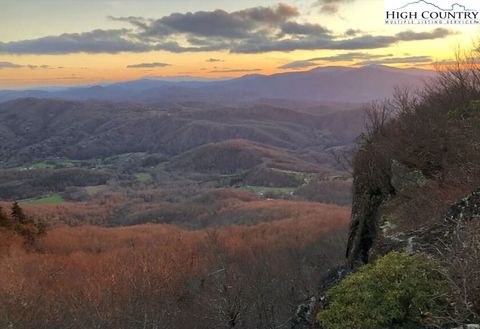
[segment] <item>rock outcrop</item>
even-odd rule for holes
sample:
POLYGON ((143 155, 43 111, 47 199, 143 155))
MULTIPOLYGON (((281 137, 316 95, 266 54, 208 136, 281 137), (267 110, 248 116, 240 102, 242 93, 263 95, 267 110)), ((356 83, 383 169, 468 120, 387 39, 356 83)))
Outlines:
POLYGON ((480 190, 470 192, 480 187, 480 111, 478 105, 480 97, 480 87, 477 69, 471 71, 465 70, 459 78, 458 71, 442 73, 440 79, 418 97, 413 97, 407 92, 398 94, 394 101, 372 107, 366 133, 359 137, 358 149, 352 161, 354 187, 350 233, 347 248, 347 257, 351 268, 355 270, 361 265, 372 262, 391 251, 414 253, 420 252, 436 259, 440 264, 449 282, 448 300, 445 305, 448 320, 441 321, 445 328, 457 327, 462 324, 479 322, 480 313, 480 190))
POLYGON ((426 185, 428 181, 419 169, 413 169, 393 159, 390 169, 389 180, 385 188, 379 188, 371 189, 369 186, 368 178, 361 176, 355 177, 354 182, 354 192, 352 210, 352 218, 347 249, 347 257, 352 267, 366 263, 375 255, 382 255, 391 250, 403 250, 412 251, 412 246, 415 236, 406 232, 396 232, 394 229, 396 225, 387 211, 390 206, 390 202, 395 195, 409 188, 416 187, 422 187, 426 185))
MULTIPOLYGON (((439 212, 444 214, 432 219, 427 218, 423 221, 411 223, 397 209, 403 210, 414 205, 418 207, 414 199, 430 181, 418 170, 410 168, 396 161, 392 161, 389 182, 390 189, 383 189, 372 190, 362 176, 355 177, 354 198, 352 212, 352 219, 347 249, 347 256, 352 270, 363 264, 369 263, 393 250, 411 253, 422 252, 438 259, 448 271, 448 275, 454 283, 452 307, 460 309, 465 319, 477 320, 480 308, 480 189, 473 192, 439 212)), ((460 328, 476 328, 471 325, 460 328)), ((431 208, 435 203, 424 205, 431 208)))
POLYGON ((392 189, 371 191, 359 176, 354 181, 354 194, 352 212, 352 219, 347 250, 347 255, 350 265, 354 268, 388 252, 394 250, 399 250, 409 252, 423 251, 432 254, 447 248, 453 243, 453 239, 458 236, 470 221, 480 219, 480 190, 476 191, 449 207, 444 217, 413 230, 397 230, 397 223, 403 219, 392 216, 393 200, 397 194, 410 188, 423 188, 429 181, 419 170, 410 168, 393 159, 391 167, 390 185, 392 189))
POLYGON ((314 314, 316 302, 317 301, 315 297, 312 297, 300 305, 298 305, 294 316, 289 323, 289 329, 310 329, 314 323, 315 313, 314 314))

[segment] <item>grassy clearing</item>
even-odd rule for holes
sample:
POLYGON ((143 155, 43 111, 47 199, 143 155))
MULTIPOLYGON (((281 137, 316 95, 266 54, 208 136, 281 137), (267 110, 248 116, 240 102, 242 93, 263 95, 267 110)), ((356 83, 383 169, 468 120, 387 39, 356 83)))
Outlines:
POLYGON ((255 186, 245 186, 244 189, 254 192, 260 195, 264 195, 268 193, 270 194, 287 195, 291 195, 295 192, 296 188, 294 187, 275 187, 255 186))
POLYGON ((85 163, 84 161, 64 159, 61 159, 57 160, 50 160, 32 163, 24 166, 16 167, 17 170, 24 170, 45 169, 50 169, 67 168, 80 167, 85 163))
POLYGON ((55 165, 51 163, 43 162, 37 162, 21 168, 22 169, 27 169, 25 170, 34 169, 54 169, 55 167, 55 165))
POLYGON ((152 175, 149 173, 138 173, 134 175, 136 180, 140 182, 147 182, 151 180, 152 179, 152 175))
POLYGON ((36 199, 28 199, 20 201, 19 203, 25 205, 39 205, 56 204, 60 204, 66 201, 63 198, 60 194, 54 194, 52 195, 44 198, 36 199))

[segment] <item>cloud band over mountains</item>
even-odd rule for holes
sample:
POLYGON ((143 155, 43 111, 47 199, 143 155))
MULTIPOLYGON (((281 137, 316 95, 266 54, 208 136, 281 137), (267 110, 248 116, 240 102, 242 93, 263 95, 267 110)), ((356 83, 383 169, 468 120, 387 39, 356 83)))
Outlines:
MULTIPOLYGON (((444 38, 455 33, 445 28, 437 28, 429 32, 404 31, 393 35, 375 35, 360 33, 348 35, 335 33, 325 26, 318 24, 299 22, 300 13, 296 7, 280 4, 274 7, 257 7, 231 12, 220 10, 170 14, 155 20, 138 17, 109 17, 112 19, 128 24, 129 28, 105 30, 100 29, 81 33, 70 33, 27 40, 0 42, 0 53, 9 54, 47 54, 51 55, 73 53, 114 53, 127 52, 135 53, 161 50, 175 53, 213 51, 228 51, 232 53, 259 53, 275 51, 316 50, 328 49, 343 50, 377 49, 387 47, 397 43, 421 40, 430 40, 444 38)), ((345 1, 324 1, 324 5, 338 4, 345 1)))
POLYGON ((375 64, 379 65, 390 64, 421 64, 434 62, 432 56, 412 56, 398 57, 391 54, 371 54, 359 52, 349 52, 351 53, 338 54, 338 55, 313 58, 291 62, 278 67, 280 69, 289 70, 293 70, 317 66, 319 66, 321 62, 336 62, 353 61, 355 65, 371 65, 375 64))
POLYGON ((24 65, 8 62, 0 62, 0 69, 15 69, 19 68, 38 69, 49 69, 52 68, 48 65, 31 65, 33 64, 24 65))
POLYGON ((159 68, 171 66, 171 64, 158 62, 155 62, 151 63, 144 63, 128 65, 127 68, 159 68))

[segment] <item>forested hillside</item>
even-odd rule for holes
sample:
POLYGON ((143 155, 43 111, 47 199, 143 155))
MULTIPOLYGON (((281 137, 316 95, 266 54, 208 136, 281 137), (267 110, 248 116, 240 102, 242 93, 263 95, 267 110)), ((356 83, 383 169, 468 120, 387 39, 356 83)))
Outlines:
MULTIPOLYGON (((329 268, 339 266, 343 261, 343 255, 337 252, 345 243, 349 209, 340 207, 318 205, 306 216, 295 218, 288 214, 284 218, 249 226, 232 226, 216 230, 189 231, 172 225, 149 225, 115 228, 104 228, 87 226, 50 228, 45 236, 35 243, 32 251, 26 252, 20 237, 0 227, 0 300, 0 328, 40 329, 63 328, 81 329, 99 327, 107 329, 168 328, 211 328, 215 327, 244 328, 278 326, 288 325, 298 305, 315 295, 319 278, 323 276, 329 268)), ((290 205, 298 209, 306 205, 290 205)))

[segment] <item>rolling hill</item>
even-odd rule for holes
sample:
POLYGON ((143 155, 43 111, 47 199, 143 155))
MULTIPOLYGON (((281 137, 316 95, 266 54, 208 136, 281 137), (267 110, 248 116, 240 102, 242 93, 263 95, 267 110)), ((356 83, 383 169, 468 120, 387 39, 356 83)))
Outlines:
POLYGON ((343 111, 313 114, 267 105, 252 105, 248 107, 238 107, 205 103, 165 105, 144 105, 140 104, 58 100, 26 98, 0 104, 0 139, 4 141, 0 147, 0 158, 3 164, 22 164, 51 158, 86 159, 103 158, 120 154, 140 152, 163 154, 168 157, 174 156, 206 144, 239 139, 297 153, 296 158, 303 154, 309 158, 309 153, 321 153, 330 148, 351 144, 363 127, 363 114, 361 110, 343 111), (348 132, 338 127, 345 124, 349 126, 348 132))

